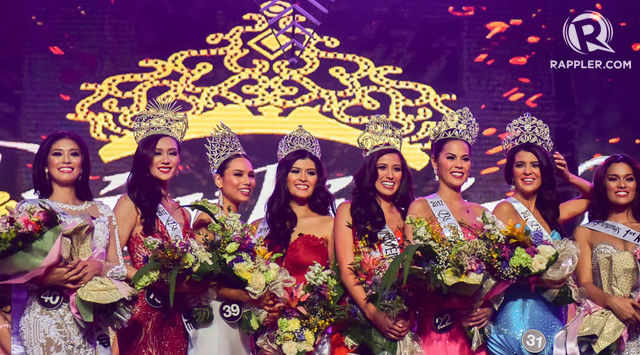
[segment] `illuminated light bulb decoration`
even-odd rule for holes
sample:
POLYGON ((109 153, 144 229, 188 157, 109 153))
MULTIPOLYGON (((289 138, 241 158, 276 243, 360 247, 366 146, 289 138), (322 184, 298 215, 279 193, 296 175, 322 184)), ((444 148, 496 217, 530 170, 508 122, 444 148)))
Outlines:
POLYGON ((280 51, 285 52, 290 46, 288 62, 295 65, 298 61, 298 57, 304 50, 310 38, 314 36, 316 30, 320 25, 319 16, 328 15, 328 9, 317 0, 308 0, 305 2, 306 8, 302 6, 301 2, 285 5, 281 0, 271 0, 262 4, 258 3, 261 12, 265 17, 270 28, 271 28, 275 38, 278 43, 280 51), (312 24, 315 26, 311 31, 297 20, 302 17, 307 21, 306 25, 312 24), (317 12, 314 17, 311 11, 317 12), (276 16, 269 16, 274 13, 276 16), (296 47, 298 51, 296 54, 296 47))
MULTIPOLYGON (((430 86, 422 83, 396 79, 403 73, 402 68, 390 65, 378 66, 370 59, 351 53, 339 52, 340 41, 333 37, 316 34, 307 40, 305 50, 299 53, 297 66, 292 66, 267 21, 275 18, 291 4, 281 1, 260 13, 247 13, 242 18, 248 22, 230 29, 227 33, 213 33, 206 38, 207 47, 202 49, 187 49, 170 54, 166 60, 150 58, 139 61, 139 71, 110 76, 97 83, 83 83, 80 88, 88 92, 88 96, 76 103, 74 112, 67 114, 66 119, 89 123, 90 137, 105 143, 98 152, 103 162, 108 163, 132 155, 137 147, 132 131, 134 116, 145 109, 150 97, 155 97, 159 88, 164 90, 158 99, 177 102, 189 118, 189 127, 183 141, 209 137, 211 128, 223 120, 239 135, 261 134, 270 135, 285 135, 302 125, 320 139, 355 146, 371 115, 384 114, 402 132, 402 152, 411 168, 421 171, 429 162, 430 143, 428 133, 435 124, 432 118, 452 111, 443 101, 456 99, 455 94, 439 94, 430 86), (213 75, 214 70, 225 70, 230 73, 225 80, 216 84, 199 84, 203 78, 213 75), (320 82, 316 82, 321 64, 324 73, 320 82), (375 95, 384 97, 384 107, 375 95), (357 68, 347 72, 346 68, 357 68)), ((303 15, 297 14, 297 22, 307 28, 309 23, 303 15)), ((289 23, 286 15, 277 21, 283 28, 289 23)), ((288 39, 283 33, 280 43, 288 39)))

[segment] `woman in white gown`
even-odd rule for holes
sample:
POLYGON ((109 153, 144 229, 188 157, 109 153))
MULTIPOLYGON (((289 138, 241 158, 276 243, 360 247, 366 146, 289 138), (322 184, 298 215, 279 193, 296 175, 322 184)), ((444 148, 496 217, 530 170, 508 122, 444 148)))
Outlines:
MULTIPOLYGON (((222 124, 213 133, 206 146, 211 169, 214 178, 214 182, 220 193, 220 204, 226 213, 238 213, 240 204, 248 201, 255 186, 255 174, 252 166, 236 135, 226 126, 222 124)), ((210 290, 209 304, 212 308, 214 317, 211 325, 196 330, 195 342, 189 345, 189 354, 249 354, 251 350, 251 337, 239 331, 239 322, 231 316, 242 314, 234 311, 242 308, 242 304, 255 303, 243 289, 229 288, 221 284, 214 287, 210 290), (227 317, 222 317, 226 313, 227 317)), ((212 221, 206 213, 200 213, 194 221, 193 228, 196 232, 197 238, 201 240, 209 233, 206 227, 212 221)))
POLYGON ((36 192, 42 200, 25 200, 18 205, 17 210, 25 209, 31 205, 46 204, 55 209, 62 223, 74 218, 91 218, 94 225, 92 244, 92 258, 69 265, 60 264, 47 270, 43 276, 27 285, 14 286, 13 291, 12 324, 12 353, 43 354, 92 354, 103 351, 109 351, 108 347, 97 346, 97 333, 92 327, 82 328, 75 319, 64 291, 66 289, 77 289, 97 275, 105 275, 114 279, 123 280, 126 276, 120 249, 116 243, 117 231, 115 219, 110 208, 101 202, 94 201, 88 183, 90 172, 89 150, 81 137, 74 133, 61 131, 51 134, 41 144, 35 156, 33 166, 33 184, 36 192))

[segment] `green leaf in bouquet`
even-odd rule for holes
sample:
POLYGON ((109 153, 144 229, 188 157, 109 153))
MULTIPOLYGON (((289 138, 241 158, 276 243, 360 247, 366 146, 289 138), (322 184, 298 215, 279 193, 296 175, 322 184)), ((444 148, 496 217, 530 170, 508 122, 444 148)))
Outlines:
POLYGON ((193 323, 196 328, 200 328, 209 324, 212 323, 214 317, 212 308, 208 305, 202 306, 189 308, 188 313, 189 311, 188 317, 193 323))
POLYGON ((382 292, 374 303, 378 308, 382 299, 381 295, 389 292, 394 282, 397 282, 397 276, 401 266, 404 266, 403 275, 403 284, 406 283, 409 273, 411 263, 415 254, 419 247, 419 245, 408 245, 403 252, 395 257, 382 277, 380 285, 382 292))
POLYGON ((557 306, 564 306, 576 302, 573 297, 573 293, 571 289, 568 285, 564 285, 559 291, 554 299, 553 298, 552 304, 556 305, 557 306))
POLYGON ((345 330, 343 334, 358 344, 358 353, 363 354, 396 354, 398 345, 396 341, 390 340, 383 336, 368 320, 359 319, 351 323, 345 330))
POLYGON ((198 269, 193 272, 190 277, 193 281, 199 282, 203 280, 207 277, 214 275, 215 267, 215 265, 204 262, 203 262, 199 265, 198 269))
POLYGON ((93 303, 84 301, 80 297, 76 297, 75 301, 78 311, 85 322, 93 322, 94 320, 93 303))
POLYGON ((0 274, 7 276, 13 276, 20 273, 33 270, 40 266, 59 237, 63 229, 63 225, 59 225, 47 231, 40 239, 35 241, 21 250, 16 252, 4 254, 0 254, 0 274))
POLYGON ((219 223, 212 209, 209 205, 213 205, 208 201, 204 200, 202 200, 194 203, 194 204, 182 206, 181 207, 191 208, 205 213, 211 218, 214 223, 219 223))
POLYGON ((136 272, 136 274, 132 277, 131 281, 131 285, 132 285, 137 288, 136 285, 140 280, 142 278, 150 273, 150 272, 159 270, 161 266, 161 264, 160 263, 153 260, 148 260, 150 261, 146 264, 136 272))
POLYGON ((178 274, 180 270, 180 266, 174 266, 171 270, 168 275, 169 291, 169 297, 170 307, 173 307, 174 300, 175 296, 175 292, 177 279, 178 274))
POLYGON ((341 299, 344 294, 345 290, 343 285, 341 281, 339 269, 337 261, 333 260, 335 261, 330 265, 330 268, 337 278, 337 284, 334 289, 335 293, 335 294, 331 300, 332 305, 333 304, 337 304, 341 299))

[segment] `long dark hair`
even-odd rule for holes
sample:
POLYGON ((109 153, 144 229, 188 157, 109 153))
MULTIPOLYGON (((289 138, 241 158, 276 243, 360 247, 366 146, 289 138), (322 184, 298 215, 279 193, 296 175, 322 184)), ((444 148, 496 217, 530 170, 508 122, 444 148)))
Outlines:
POLYGON ((41 198, 49 198, 53 192, 52 184, 45 171, 47 167, 49 153, 53 144, 62 139, 69 139, 75 142, 79 147, 82 159, 81 167, 82 171, 75 183, 75 193, 78 200, 87 201, 93 200, 93 196, 89 186, 89 179, 91 172, 91 168, 89 150, 86 143, 77 133, 70 131, 57 131, 47 136, 40 145, 34 157, 32 169, 32 180, 34 189, 37 195, 41 198))
POLYGON ((640 184, 638 180, 640 177, 640 164, 629 155, 623 153, 610 156, 598 167, 594 175, 593 182, 594 195, 589 207, 589 220, 607 220, 610 211, 611 205, 607 196, 606 185, 606 177, 608 168, 615 163, 625 163, 631 167, 636 183, 636 194, 630 208, 634 218, 640 222, 640 184))
POLYGON ((266 210, 266 220, 269 227, 269 233, 265 239, 270 248, 277 250, 287 250, 292 234, 297 224, 297 217, 295 213, 291 208, 289 204, 291 195, 287 187, 287 176, 295 162, 302 159, 310 159, 315 163, 318 178, 316 186, 309 200, 309 208, 314 212, 320 215, 328 215, 334 211, 334 198, 327 188, 327 176, 321 161, 316 156, 305 150, 297 150, 288 154, 278 163, 276 173, 276 182, 274 191, 268 200, 266 210))
MULTIPOLYGON (((153 135, 145 138, 139 143, 133 158, 132 167, 127 182, 127 193, 136 206, 140 211, 143 228, 143 232, 148 235, 152 234, 155 229, 155 221, 157 209, 162 199, 162 192, 159 179, 151 175, 150 171, 150 167, 153 161, 157 144, 160 139, 164 137, 170 137, 165 135, 153 135)), ((180 155, 180 146, 178 143, 178 152, 180 155)))
POLYGON ((399 187, 392 199, 393 203, 400 212, 403 219, 406 218, 407 211, 409 206, 414 199, 414 195, 411 174, 405 159, 399 151, 391 148, 387 148, 374 152, 367 156, 359 169, 354 176, 354 187, 352 191, 352 200, 350 208, 353 226, 359 239, 365 239, 372 243, 377 242, 377 234, 386 224, 383 210, 377 200, 377 191, 375 185, 378 176, 377 163, 380 157, 387 154, 396 154, 400 157, 402 169, 402 176, 399 187))
POLYGON ((541 147, 531 143, 525 143, 510 150, 507 154, 507 159, 504 172, 505 180, 507 184, 514 185, 513 169, 515 161, 515 155, 521 151, 525 151, 534 154, 539 163, 539 168, 541 173, 542 183, 537 193, 535 206, 551 229, 556 231, 562 234, 562 229, 558 221, 560 214, 560 197, 556 187, 555 170, 555 166, 549 153, 541 147))

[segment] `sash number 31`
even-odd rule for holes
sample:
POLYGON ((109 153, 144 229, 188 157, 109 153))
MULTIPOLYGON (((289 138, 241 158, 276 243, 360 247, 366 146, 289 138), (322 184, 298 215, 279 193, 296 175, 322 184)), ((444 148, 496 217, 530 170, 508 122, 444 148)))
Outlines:
POLYGON ((537 330, 533 329, 529 329, 523 334, 522 339, 522 344, 526 350, 532 353, 538 353, 544 350, 546 343, 546 339, 543 333, 537 330))

